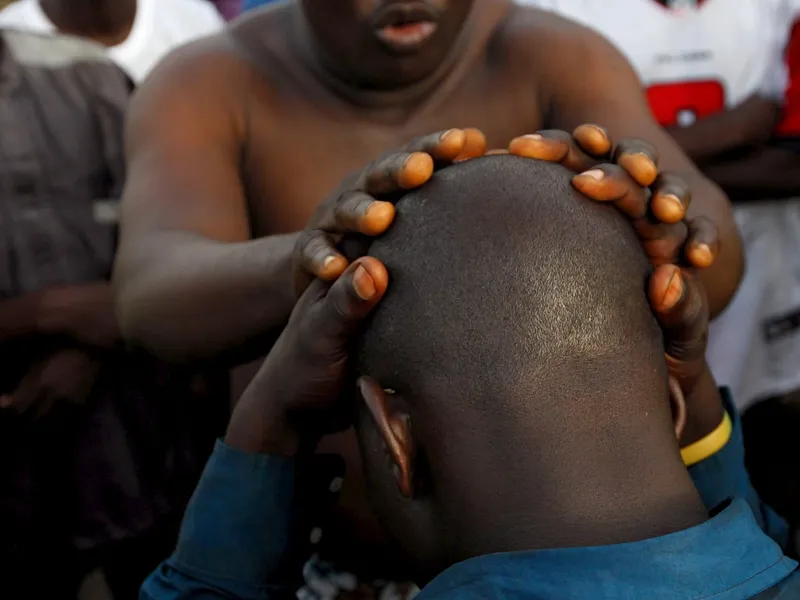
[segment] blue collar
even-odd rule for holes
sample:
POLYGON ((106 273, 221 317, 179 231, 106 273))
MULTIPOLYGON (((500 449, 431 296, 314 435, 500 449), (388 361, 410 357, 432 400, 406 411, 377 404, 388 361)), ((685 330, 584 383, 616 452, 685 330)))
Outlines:
POLYGON ((748 505, 743 500, 735 500, 717 516, 698 526, 665 536, 637 542, 608 546, 559 549, 495 554, 471 559, 455 565, 443 572, 426 587, 418 598, 422 600, 436 598, 477 598, 585 600, 589 598, 612 598, 616 600, 695 600, 699 599, 736 600, 748 598, 776 584, 794 571, 798 564, 784 556, 780 547, 760 530, 748 505))

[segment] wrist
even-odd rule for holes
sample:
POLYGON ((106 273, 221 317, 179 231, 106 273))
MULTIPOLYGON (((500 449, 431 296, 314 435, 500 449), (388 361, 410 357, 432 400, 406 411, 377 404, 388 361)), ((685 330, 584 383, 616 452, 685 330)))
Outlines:
POLYGON ((706 364, 703 371, 691 392, 685 397, 687 412, 686 424, 679 441, 682 448, 701 440, 716 430, 722 423, 725 413, 721 395, 714 379, 706 364))
POLYGON ((0 337, 6 341, 17 338, 21 339, 31 336, 35 336, 45 333, 42 304, 43 292, 34 292, 16 298, 0 301, 0 337))
POLYGON ((62 314, 62 307, 58 297, 58 291, 48 288, 36 293, 36 299, 33 305, 35 325, 38 333, 45 335, 56 335, 65 333, 64 323, 67 321, 62 314))
POLYGON ((283 411, 270 409, 269 402, 265 402, 263 398, 246 398, 246 391, 244 396, 240 399, 231 417, 224 440, 227 445, 250 454, 278 455, 289 457, 293 457, 297 455, 303 445, 301 436, 297 430, 291 425, 287 416, 283 411))

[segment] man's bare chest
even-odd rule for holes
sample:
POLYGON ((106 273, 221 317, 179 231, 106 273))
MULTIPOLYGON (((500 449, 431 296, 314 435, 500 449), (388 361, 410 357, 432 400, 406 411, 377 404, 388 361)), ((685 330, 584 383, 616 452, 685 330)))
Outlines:
POLYGON ((472 127, 480 129, 487 137, 489 148, 505 148, 512 137, 539 129, 541 122, 539 111, 531 96, 524 100, 510 88, 506 93, 496 92, 474 97, 455 96, 435 110, 406 119, 401 123, 386 124, 361 118, 346 119, 298 105, 287 108, 267 125, 259 122, 254 123, 245 162, 245 176, 254 237, 296 231, 303 228, 320 202, 337 189, 344 178, 361 169, 383 153, 401 148, 416 137, 455 127, 472 127))

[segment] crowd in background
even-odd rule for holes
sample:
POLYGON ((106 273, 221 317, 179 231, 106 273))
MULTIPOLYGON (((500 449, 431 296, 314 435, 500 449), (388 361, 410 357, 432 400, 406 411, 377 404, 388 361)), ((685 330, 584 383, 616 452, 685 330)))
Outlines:
MULTIPOLYGON (((284 139, 336 128, 337 104, 332 119, 276 99, 262 89, 253 95, 267 106, 280 105, 285 118, 263 122, 227 110, 227 98, 257 77, 237 64, 233 54, 290 52, 274 32, 286 23, 268 24, 271 0, 0 0, 0 358, 0 567, 3 598, 135 598, 151 571, 165 579, 151 580, 147 598, 178 598, 164 590, 185 584, 161 564, 174 550, 182 517, 210 455, 221 461, 213 444, 224 434, 233 407, 258 366, 242 366, 267 353, 284 324, 236 339, 236 325, 213 327, 206 314, 233 301, 226 282, 211 300, 192 278, 220 259, 198 241, 204 236, 236 253, 250 238, 268 241, 261 259, 239 259, 243 273, 283 272, 265 257, 296 246, 289 234, 303 229, 322 198, 302 170, 336 182, 364 160, 342 158, 334 142, 309 149, 309 161, 279 157, 284 139), (277 149, 249 163, 250 131, 234 144, 225 129, 257 131, 277 149), (283 205, 253 206, 252 199, 275 191, 252 175, 262 170, 288 190, 283 205), (184 253, 199 257, 168 277, 176 286, 155 294, 160 269, 184 253), (191 192, 166 205, 158 194, 170 194, 157 175, 159 165, 175 174, 168 184, 191 192), (217 70, 218 80, 196 66, 200 58, 217 70), (173 111, 161 121, 147 117, 160 109, 173 111), (321 164, 332 156, 342 161, 329 171, 321 164), (242 36, 233 50, 227 27, 242 36), (206 194, 225 199, 222 204, 203 203, 206 194), (202 104, 194 87, 212 91, 202 104), (140 171, 131 176, 131 148, 140 171), (159 93, 171 86, 187 95, 159 93)), ((775 539, 800 525, 800 454, 793 443, 800 424, 800 73, 800 1, 767 0, 518 0, 518 4, 555 12, 600 33, 629 61, 639 79, 653 117, 688 158, 731 199, 746 264, 730 304, 708 293, 714 320, 709 329, 707 360, 716 383, 728 388, 740 414, 749 476, 768 508, 759 524, 775 539)), ((317 553, 322 525, 310 523, 311 545, 296 587, 300 599, 346 597, 410 598, 417 587, 380 577, 364 592, 356 566, 370 557, 348 555, 341 565, 317 553)), ((318 455, 319 481, 311 482, 313 504, 329 512, 341 489, 342 460, 318 455)), ((241 277, 241 318, 266 319, 252 304, 263 297, 241 277)), ((294 82, 291 61, 272 60, 268 68, 294 82)), ((358 139, 351 144, 378 156, 387 148, 358 139)), ((506 110, 511 104, 488 98, 486 112, 506 110)), ((514 88, 507 96, 528 103, 527 92, 514 88)), ((442 127, 431 130, 482 125, 459 121, 442 127)), ((525 133, 503 123, 508 139, 525 133)), ((541 111, 546 116, 561 109, 555 104, 541 111)), ((334 136, 348 137, 346 124, 334 136)), ((398 352, 409 363, 416 355, 398 352)))

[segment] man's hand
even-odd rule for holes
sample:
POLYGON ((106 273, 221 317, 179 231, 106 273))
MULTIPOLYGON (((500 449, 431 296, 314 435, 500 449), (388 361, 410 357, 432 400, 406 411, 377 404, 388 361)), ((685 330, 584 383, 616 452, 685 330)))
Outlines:
POLYGON ((121 339, 114 310, 110 286, 105 281, 89 284, 53 287, 12 299, 0 302, 0 342, 11 342, 45 336, 63 336, 81 344, 103 349, 112 349, 120 346, 121 339))
POLYGON ((295 248, 294 268, 296 293, 300 296, 315 276, 328 281, 338 278, 348 265, 348 260, 337 247, 343 235, 355 233, 373 237, 384 233, 393 221, 395 214, 394 202, 406 192, 425 184, 437 169, 459 161, 483 155, 486 148, 485 136, 479 131, 472 129, 452 129, 416 139, 397 152, 387 154, 373 162, 361 172, 347 179, 340 188, 321 204, 295 248))
POLYGON ((321 435, 349 425, 349 417, 339 401, 347 373, 348 354, 351 339, 365 318, 385 293, 388 283, 388 274, 382 263, 371 257, 364 257, 353 262, 333 285, 317 279, 307 288, 295 307, 285 329, 235 408, 225 439, 226 443, 250 453, 295 455, 301 447, 313 447, 321 435))
POLYGON ((655 149, 646 142, 634 139, 624 140, 615 147, 604 129, 595 125, 582 125, 571 134, 563 131, 551 130, 515 138, 509 145, 508 152, 513 155, 560 163, 577 173, 573 180, 574 187, 589 198, 604 202, 611 202, 632 219, 645 251, 652 264, 684 264, 698 268, 707 268, 712 264, 719 250, 716 226, 706 218, 701 217, 685 221, 686 213, 691 199, 688 186, 680 177, 667 173, 659 173, 657 166, 658 161, 655 149))
POLYGON ((669 372, 677 381, 685 398, 687 411, 686 423, 679 443, 684 447, 706 436, 721 423, 724 410, 719 392, 706 362, 705 356, 709 319, 708 303, 702 285, 691 273, 674 265, 663 265, 656 268, 649 279, 648 298, 663 331, 666 356, 669 372))
POLYGON ((657 172, 657 154, 651 144, 638 140, 626 140, 614 147, 606 131, 596 125, 582 125, 571 134, 561 131, 545 131, 512 140, 508 152, 515 155, 560 163, 578 173, 573 180, 574 187, 588 197, 601 202, 612 202, 630 218, 647 256, 654 268, 648 286, 648 298, 663 331, 667 364, 670 374, 679 384, 686 400, 687 420, 680 443, 685 446, 703 437, 719 425, 724 411, 718 390, 705 360, 709 318, 708 300, 700 280, 687 267, 701 270, 711 266, 719 250, 718 232, 715 225, 706 218, 685 219, 690 197, 687 184, 677 176, 657 172))
POLYGON ((67 348, 58 351, 34 363, 10 395, 0 396, 0 408, 12 411, 19 414, 29 415, 39 418, 47 415, 56 408, 70 406, 81 406, 85 404, 90 395, 101 369, 101 363, 94 357, 79 349, 67 348))

